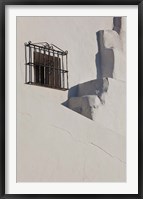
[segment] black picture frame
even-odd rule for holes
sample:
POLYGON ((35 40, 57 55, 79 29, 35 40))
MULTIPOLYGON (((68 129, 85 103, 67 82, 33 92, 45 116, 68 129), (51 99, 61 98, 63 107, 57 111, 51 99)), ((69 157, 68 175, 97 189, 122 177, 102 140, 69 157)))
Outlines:
POLYGON ((91 195, 85 194, 80 197, 87 197, 85 198, 91 197, 103 199, 109 198, 122 199, 143 199, 143 122, 142 124, 143 105, 142 100, 143 102, 143 60, 142 56, 143 50, 142 51, 143 45, 143 1, 141 0, 87 0, 89 1, 81 0, 76 1, 74 0, 29 0, 0 0, 0 198, 36 198, 52 198, 50 197, 57 198, 69 198, 67 197, 73 198, 81 196, 79 195, 72 194, 68 195, 61 195, 39 194, 29 194, 31 195, 25 194, 5 194, 5 182, 6 184, 5 175, 5 146, 6 148, 5 141, 5 58, 6 60, 5 53, 5 6, 8 5, 138 5, 138 94, 138 102, 139 106, 138 111, 138 194, 97 194, 91 195))

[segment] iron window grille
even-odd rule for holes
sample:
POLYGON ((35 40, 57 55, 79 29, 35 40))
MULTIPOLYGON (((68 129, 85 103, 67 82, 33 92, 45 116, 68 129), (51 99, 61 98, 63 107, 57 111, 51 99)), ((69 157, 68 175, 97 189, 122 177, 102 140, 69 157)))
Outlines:
POLYGON ((68 85, 68 51, 64 51, 53 44, 48 44, 47 42, 33 43, 29 41, 28 43, 25 43, 25 82, 26 84, 43 86, 62 90, 68 90, 69 86, 68 85))

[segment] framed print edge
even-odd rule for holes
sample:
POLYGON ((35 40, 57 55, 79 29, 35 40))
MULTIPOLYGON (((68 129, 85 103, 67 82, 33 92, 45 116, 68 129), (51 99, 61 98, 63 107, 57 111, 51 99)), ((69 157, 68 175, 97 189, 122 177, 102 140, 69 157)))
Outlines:
POLYGON ((0 2, 0 196, 3 197, 5 193, 5 12, 4 3, 2 2, 0 2))
MULTIPOLYGON (((0 130, 0 182, 0 190, 1 198, 7 198, 10 196, 11 198, 22 197, 36 197, 40 198, 44 197, 48 198, 49 197, 73 197, 73 198, 78 195, 73 194, 69 196, 65 195, 61 195, 39 194, 27 194, 25 193, 24 195, 16 194, 8 195, 10 194, 5 194, 5 152, 6 148, 5 143, 5 108, 6 110, 5 104, 5 100, 9 100, 5 98, 5 55, 6 57, 5 50, 5 5, 9 4, 14 5, 14 4, 19 5, 32 4, 34 5, 38 3, 39 5, 43 4, 39 1, 32 1, 28 3, 27 1, 21 1, 21 3, 18 1, 2 1, 0 7, 1 11, 0 16, 1 27, 0 44, 1 42, 0 51, 1 64, 0 69, 0 123, 1 121, 0 130)), ((123 5, 128 4, 126 5, 138 4, 139 26, 139 106, 141 107, 139 111, 139 176, 138 174, 139 179, 138 190, 139 188, 138 194, 119 194, 121 195, 113 194, 109 194, 101 195, 103 194, 84 195, 84 197, 92 197, 104 199, 109 198, 121 199, 128 198, 134 198, 134 199, 138 197, 140 199, 143 197, 143 186, 142 182, 143 178, 142 170, 143 166, 143 156, 142 152, 143 148, 142 146, 143 142, 142 131, 143 127, 141 122, 143 110, 142 109, 142 102, 143 98, 142 93, 143 86, 142 74, 143 76, 142 65, 142 49, 143 43, 142 38, 143 30, 142 22, 143 24, 143 15, 141 11, 142 11, 143 7, 143 2, 138 3, 138 1, 124 1, 123 5)), ((52 4, 52 2, 43 1, 43 3, 52 4)), ((112 4, 113 2, 114 1, 109 1, 108 5, 112 4)), ((65 3, 62 1, 58 3, 62 5, 65 3)), ((58 4, 57 0, 54 4, 58 4)), ((84 4, 83 0, 81 4, 84 4)), ((99 4, 98 0, 96 4, 99 4)), ((105 1, 103 1, 103 4, 105 4, 105 1)))
POLYGON ((139 34, 138 39, 139 50, 138 51, 138 87, 138 103, 139 101, 138 108, 138 172, 139 170, 138 177, 138 189, 139 197, 142 198, 143 198, 143 121, 142 123, 143 115, 143 66, 143 55, 142 57, 143 51, 143 1, 141 1, 138 8, 139 8, 138 14, 139 18, 138 27, 139 32, 137 33, 139 34))

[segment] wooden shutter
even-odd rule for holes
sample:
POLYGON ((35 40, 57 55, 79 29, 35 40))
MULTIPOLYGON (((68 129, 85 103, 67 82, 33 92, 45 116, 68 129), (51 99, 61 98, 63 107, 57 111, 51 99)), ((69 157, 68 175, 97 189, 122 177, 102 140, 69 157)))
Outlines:
POLYGON ((61 86, 61 59, 58 57, 45 54, 37 52, 34 52, 34 82, 37 83, 43 84, 51 87, 60 88, 61 86))

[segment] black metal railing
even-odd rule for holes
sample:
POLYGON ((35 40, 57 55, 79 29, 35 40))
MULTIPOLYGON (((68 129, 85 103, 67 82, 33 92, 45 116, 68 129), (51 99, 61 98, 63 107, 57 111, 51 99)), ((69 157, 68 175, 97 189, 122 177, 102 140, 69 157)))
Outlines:
POLYGON ((43 86, 62 90, 68 90, 69 87, 68 82, 68 51, 64 51, 62 50, 58 47, 53 44, 50 45, 46 42, 37 43, 27 42, 29 43, 25 43, 25 83, 28 84, 43 86))

